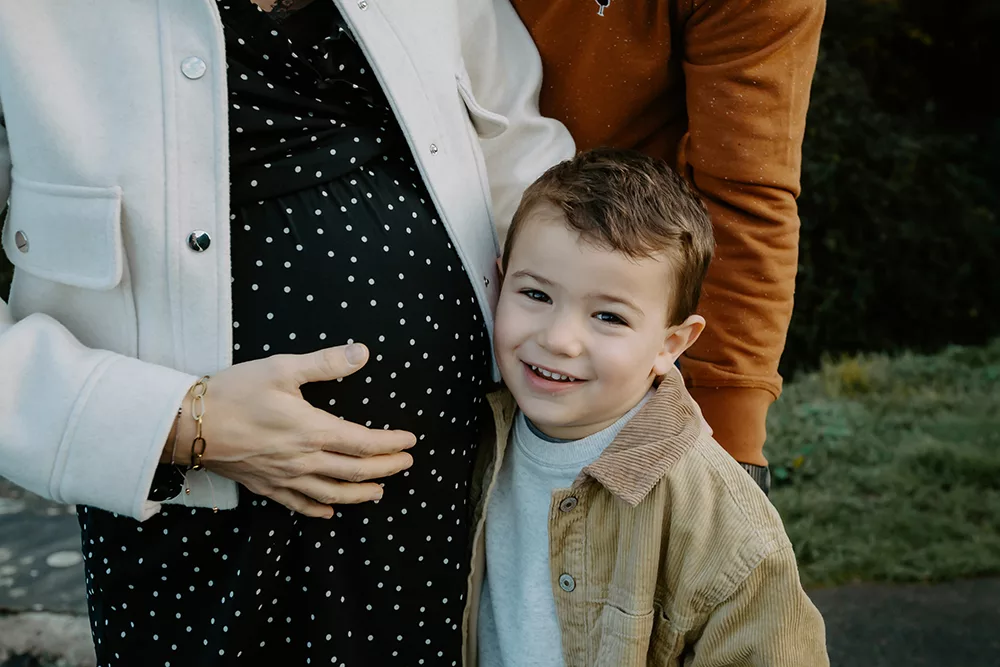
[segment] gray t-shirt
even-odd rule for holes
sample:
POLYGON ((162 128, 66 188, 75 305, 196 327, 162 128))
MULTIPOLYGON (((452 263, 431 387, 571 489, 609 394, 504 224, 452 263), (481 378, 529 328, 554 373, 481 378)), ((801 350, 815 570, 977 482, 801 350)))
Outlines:
POLYGON ((563 663, 560 632, 550 580, 548 522, 552 492, 570 487, 583 468, 597 459, 628 421, 651 396, 651 391, 639 404, 608 428, 581 440, 561 441, 549 438, 534 428, 522 413, 518 412, 507 451, 487 510, 486 529, 486 570, 481 597, 479 631, 479 664, 483 667, 562 667, 563 663))

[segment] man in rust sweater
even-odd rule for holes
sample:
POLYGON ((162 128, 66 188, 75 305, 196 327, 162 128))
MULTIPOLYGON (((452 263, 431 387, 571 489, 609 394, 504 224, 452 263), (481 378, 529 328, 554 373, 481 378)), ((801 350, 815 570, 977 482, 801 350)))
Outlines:
POLYGON ((682 361, 683 374, 717 440, 766 488, 765 423, 768 407, 781 392, 781 379, 777 370, 792 311, 799 224, 795 200, 800 190, 801 147, 811 81, 815 67, 826 0, 512 0, 536 43, 544 66, 541 111, 564 122, 582 151, 599 145, 637 149, 665 160, 690 179, 709 207, 718 247, 703 290, 700 310, 710 326, 682 361))

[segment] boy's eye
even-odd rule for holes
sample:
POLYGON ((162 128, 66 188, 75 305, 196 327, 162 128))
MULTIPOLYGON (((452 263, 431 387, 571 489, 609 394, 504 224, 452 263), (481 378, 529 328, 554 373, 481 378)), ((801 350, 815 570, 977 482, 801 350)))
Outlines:
POLYGON ((594 316, 600 321, 611 324, 618 325, 623 325, 627 326, 629 324, 624 319, 614 313, 606 312, 599 312, 594 316))
POLYGON ((536 289, 524 289, 520 292, 532 300, 546 303, 550 303, 551 299, 546 293, 536 289))

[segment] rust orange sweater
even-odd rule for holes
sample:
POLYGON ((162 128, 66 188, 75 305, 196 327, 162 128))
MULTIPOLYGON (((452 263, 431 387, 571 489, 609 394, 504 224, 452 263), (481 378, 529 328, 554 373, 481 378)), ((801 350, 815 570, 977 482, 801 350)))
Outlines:
POLYGON ((582 150, 598 146, 633 147, 670 162, 695 185, 710 209, 718 247, 704 287, 700 310, 708 322, 707 330, 682 361, 684 374, 719 442, 739 461, 764 464, 765 419, 769 405, 780 394, 781 382, 777 369, 792 310, 799 226, 795 199, 798 195, 804 125, 825 6, 824 0, 513 0, 513 4, 537 43, 544 66, 541 111, 564 122, 582 150))

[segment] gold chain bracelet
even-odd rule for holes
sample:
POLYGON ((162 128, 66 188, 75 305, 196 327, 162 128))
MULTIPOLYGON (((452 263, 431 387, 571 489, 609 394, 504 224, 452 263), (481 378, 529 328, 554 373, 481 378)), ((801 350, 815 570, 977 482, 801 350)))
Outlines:
POLYGON ((206 410, 205 397, 207 393, 209 376, 203 376, 191 389, 191 411, 196 427, 196 433, 191 445, 191 452, 188 471, 199 470, 203 468, 202 460, 208 443, 203 436, 203 420, 206 410))
MULTIPOLYGON (((191 414, 196 426, 195 436, 192 442, 190 460, 187 468, 187 472, 200 470, 204 470, 203 457, 207 447, 207 443, 203 435, 203 421, 206 411, 205 397, 207 393, 210 376, 201 377, 188 391, 191 398, 191 414)), ((214 486, 209 475, 207 480, 212 496, 212 507, 214 513, 220 510, 215 501, 214 486)), ((191 490, 186 472, 185 475, 185 494, 190 494, 191 490)))

